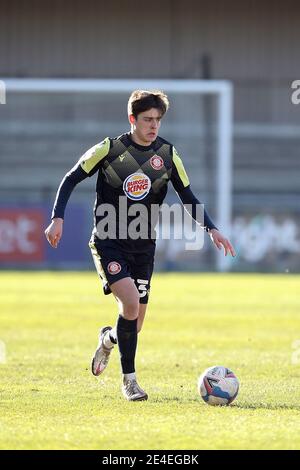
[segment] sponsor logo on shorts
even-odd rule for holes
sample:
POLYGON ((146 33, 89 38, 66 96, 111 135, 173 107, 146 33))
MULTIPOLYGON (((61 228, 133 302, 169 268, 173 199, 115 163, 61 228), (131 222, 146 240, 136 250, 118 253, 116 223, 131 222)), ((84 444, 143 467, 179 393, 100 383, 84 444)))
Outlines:
POLYGON ((109 273, 112 275, 114 275, 118 274, 121 270, 121 265, 117 262, 114 261, 109 263, 107 268, 109 273))
POLYGON ((147 196, 151 188, 151 180, 146 174, 142 173, 133 173, 127 177, 123 184, 123 190, 127 197, 132 200, 141 200, 147 196))
POLYGON ((164 161, 161 156, 155 155, 151 157, 150 162, 151 165, 153 169, 158 170, 159 170, 163 167, 164 163, 164 161))

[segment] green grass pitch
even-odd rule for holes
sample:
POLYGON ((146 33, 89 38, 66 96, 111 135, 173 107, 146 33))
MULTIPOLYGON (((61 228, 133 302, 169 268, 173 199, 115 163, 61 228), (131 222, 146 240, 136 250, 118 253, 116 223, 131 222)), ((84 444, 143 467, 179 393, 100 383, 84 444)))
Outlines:
POLYGON ((300 340, 300 314, 299 275, 229 275, 155 274, 152 283, 152 294, 143 330, 139 338, 137 365, 139 382, 149 394, 148 402, 129 403, 124 400, 120 391, 120 368, 117 348, 113 353, 109 367, 99 379, 90 374, 90 359, 96 346, 98 327, 114 323, 117 313, 113 296, 103 297, 96 273, 29 273, 1 272, 0 343, 6 350, 6 362, 3 352, 0 367, 0 449, 7 449, 279 449, 300 449, 300 340), (240 394, 230 407, 212 407, 204 403, 197 393, 197 378, 204 369, 217 364, 231 368, 241 381, 240 394))

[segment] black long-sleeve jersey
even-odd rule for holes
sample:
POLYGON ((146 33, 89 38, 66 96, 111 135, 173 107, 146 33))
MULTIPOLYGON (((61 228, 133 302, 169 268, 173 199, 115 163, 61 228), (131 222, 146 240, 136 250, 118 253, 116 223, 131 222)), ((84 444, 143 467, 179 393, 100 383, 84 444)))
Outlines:
POLYGON ((96 187, 96 199, 94 209, 94 226, 93 237, 100 241, 101 237, 97 228, 107 215, 101 210, 108 204, 114 208, 116 215, 116 224, 113 236, 108 230, 107 239, 116 239, 117 243, 127 251, 134 252, 143 251, 155 244, 153 233, 153 220, 156 224, 158 213, 151 217, 151 211, 154 207, 159 208, 165 199, 167 192, 168 182, 171 181, 182 202, 195 220, 202 225, 205 230, 216 228, 205 210, 197 212, 200 203, 191 191, 189 180, 180 157, 173 145, 159 137, 149 146, 142 146, 135 143, 131 138, 130 133, 126 133, 116 138, 107 138, 87 151, 73 168, 65 176, 58 190, 51 218, 64 218, 64 212, 69 198, 75 186, 80 182, 98 172, 96 187), (147 239, 131 239, 124 235, 124 227, 128 228, 130 224, 138 215, 130 215, 136 204, 142 204, 148 215, 148 234, 147 239), (120 210, 124 208, 124 201, 127 206, 126 215, 120 210), (202 212, 202 217, 196 216, 202 212), (120 237, 121 225, 123 231, 120 237))

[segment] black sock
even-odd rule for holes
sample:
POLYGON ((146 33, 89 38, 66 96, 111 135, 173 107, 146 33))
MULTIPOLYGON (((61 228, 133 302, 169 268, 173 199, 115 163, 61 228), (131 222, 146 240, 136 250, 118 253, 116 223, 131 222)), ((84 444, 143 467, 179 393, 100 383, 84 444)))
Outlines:
POLYGON ((118 319, 117 326, 117 336, 119 351, 120 351, 121 365, 123 374, 135 373, 135 358, 137 343, 137 319, 133 320, 128 320, 120 315, 118 319))

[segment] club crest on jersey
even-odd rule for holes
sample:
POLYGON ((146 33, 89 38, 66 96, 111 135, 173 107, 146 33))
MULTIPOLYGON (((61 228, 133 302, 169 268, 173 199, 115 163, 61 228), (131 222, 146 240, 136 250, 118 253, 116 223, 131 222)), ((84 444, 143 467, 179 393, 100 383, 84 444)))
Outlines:
POLYGON ((151 157, 150 162, 151 165, 153 169, 158 170, 159 170, 163 167, 164 163, 164 161, 161 156, 155 155, 151 157))
POLYGON ((126 178, 123 184, 123 190, 127 197, 132 200, 141 200, 147 196, 151 188, 151 180, 146 174, 142 173, 133 173, 126 178))
POLYGON ((109 263, 107 268, 109 273, 112 275, 114 275, 118 274, 121 270, 121 265, 117 262, 114 261, 109 263))

